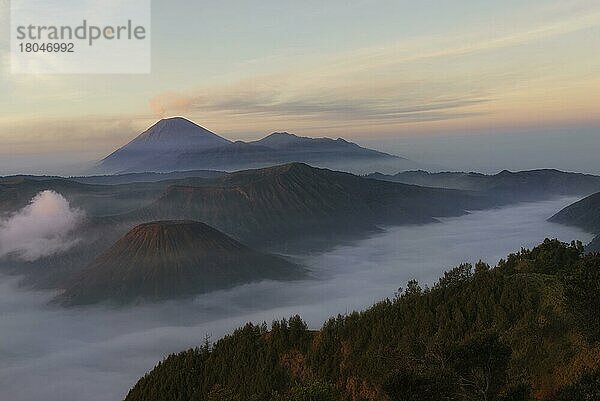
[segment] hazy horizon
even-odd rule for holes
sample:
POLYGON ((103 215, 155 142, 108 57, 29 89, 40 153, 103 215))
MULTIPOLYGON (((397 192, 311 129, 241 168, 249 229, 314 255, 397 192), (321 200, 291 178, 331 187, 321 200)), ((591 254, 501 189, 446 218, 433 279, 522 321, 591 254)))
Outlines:
MULTIPOLYGON (((433 172, 442 171, 458 171, 494 174, 503 170, 517 171, 522 170, 551 169, 600 175, 600 158, 598 158, 595 143, 600 137, 600 128, 581 126, 571 126, 543 130, 529 129, 505 133, 492 130, 481 132, 456 132, 422 135, 409 135, 393 138, 367 138, 360 140, 344 137, 366 147, 403 157, 415 162, 415 167, 433 172)), ((68 152, 32 154, 0 154, 0 176, 24 174, 73 176, 74 175, 86 175, 94 164, 142 132, 127 133, 111 148, 100 150, 87 150, 79 152, 68 152)), ((215 132, 228 139, 233 140, 241 140, 241 138, 215 132)), ((259 139, 271 133, 267 132, 249 139, 259 139)), ((298 135, 304 136, 302 132, 293 132, 298 135)))
MULTIPOLYGON (((552 0, 485 2, 470 0, 451 3, 433 0, 418 3, 386 0, 375 2, 361 0, 299 3, 266 1, 257 6, 239 0, 223 3, 198 3, 178 0, 152 4, 152 73, 136 75, 11 75, 8 35, 0 36, 0 167, 2 173, 30 170, 57 169, 57 162, 70 165, 98 158, 119 147, 162 116, 183 115, 231 139, 251 140, 275 131, 288 131, 307 136, 342 137, 360 143, 372 141, 408 143, 408 150, 397 145, 386 147, 410 158, 428 153, 412 143, 431 141, 433 147, 441 148, 435 137, 459 138, 463 136, 510 138, 513 149, 528 146, 527 136, 520 138, 522 131, 550 132, 561 129, 566 137, 573 126, 600 131, 600 53, 595 50, 600 46, 600 4, 590 0, 552 0)), ((0 26, 9 29, 9 1, 0 1, 0 26)), ((454 155, 438 164, 451 170, 461 165, 448 163, 454 155)))

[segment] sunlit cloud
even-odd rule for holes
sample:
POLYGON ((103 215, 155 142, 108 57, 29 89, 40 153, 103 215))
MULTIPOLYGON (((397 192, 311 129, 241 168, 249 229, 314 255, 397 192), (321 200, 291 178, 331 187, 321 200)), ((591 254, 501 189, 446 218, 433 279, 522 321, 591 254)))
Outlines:
POLYGON ((324 51, 314 44, 298 49, 275 45, 257 55, 251 52, 237 57, 245 42, 222 53, 221 60, 208 51, 171 62, 162 42, 154 53, 160 57, 154 74, 147 77, 66 77, 54 76, 24 77, 4 75, 0 77, 0 105, 12 119, 0 118, 0 139, 8 150, 20 152, 35 148, 75 150, 85 142, 86 149, 98 148, 98 154, 125 143, 158 118, 181 114, 232 139, 255 139, 276 130, 286 130, 305 135, 340 135, 356 140, 360 138, 495 127, 553 126, 578 121, 600 125, 600 113, 593 108, 600 100, 600 54, 594 50, 600 45, 600 4, 593 1, 575 0, 524 4, 520 7, 496 7, 502 14, 484 15, 475 22, 461 24, 461 20, 438 31, 420 30, 407 35, 381 35, 365 44, 343 43, 341 51, 324 51), (195 70, 206 61, 215 64, 220 60, 224 70, 205 74, 195 70), (62 141, 45 140, 53 136, 62 141))
POLYGON ((128 138, 136 134, 146 122, 144 118, 141 123, 136 123, 137 116, 127 116, 114 115, 100 117, 96 116, 88 117, 58 118, 32 118, 25 120, 18 118, 0 118, 0 155, 7 154, 16 154, 37 152, 41 153, 71 151, 83 152, 96 150, 101 153, 111 149, 115 146, 126 142, 128 138))
POLYGON ((165 92, 156 96, 150 100, 150 108, 154 114, 160 117, 164 117, 169 111, 174 111, 187 112, 193 105, 194 100, 192 97, 179 94, 175 92, 165 92))
MULTIPOLYGON (((600 9, 592 9, 539 24, 501 33, 468 31, 446 36, 426 37, 326 56, 317 63, 297 66, 286 71, 250 77, 222 85, 203 86, 195 90, 158 94, 150 100, 151 109, 159 116, 186 113, 216 120, 235 119, 238 124, 253 127, 252 119, 279 123, 284 119, 294 128, 326 129, 332 127, 347 127, 350 122, 356 126, 399 125, 459 120, 482 121, 507 112, 504 107, 514 97, 522 97, 517 88, 525 86, 528 93, 538 93, 539 98, 521 106, 519 113, 527 116, 532 106, 548 103, 544 96, 551 98, 554 92, 563 89, 550 81, 579 80, 578 67, 563 59, 568 66, 553 66, 551 49, 559 38, 600 26, 600 9), (533 58, 519 49, 530 47, 535 51, 541 43, 547 48, 545 54, 533 58)), ((600 65, 600 57, 587 55, 591 62, 600 65)), ((575 94, 568 100, 577 105, 581 103, 575 94)), ((223 124, 229 129, 236 124, 231 122, 223 124)), ((555 115, 550 111, 547 116, 551 120, 555 115)))

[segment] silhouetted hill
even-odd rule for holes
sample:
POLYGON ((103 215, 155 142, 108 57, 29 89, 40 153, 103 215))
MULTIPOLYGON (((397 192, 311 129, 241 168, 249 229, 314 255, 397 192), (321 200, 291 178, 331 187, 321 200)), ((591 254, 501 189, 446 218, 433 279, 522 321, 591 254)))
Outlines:
POLYGON ((174 164, 162 165, 162 170, 175 167, 180 170, 196 168, 201 164, 202 168, 231 171, 252 168, 259 168, 283 164, 291 162, 302 162, 319 167, 325 167, 347 171, 365 171, 383 164, 385 169, 394 166, 400 168, 412 165, 408 160, 395 156, 361 147, 356 144, 340 139, 335 140, 327 138, 308 138, 286 133, 275 133, 261 140, 247 143, 241 141, 225 146, 200 152, 187 152, 180 155, 174 164))
POLYGON ((600 234, 600 192, 599 192, 568 206, 550 218, 550 221, 562 224, 578 227, 595 234, 600 234))
POLYGON ((153 204, 120 218, 146 221, 157 218, 188 219, 203 221, 244 242, 263 245, 270 242, 284 242, 321 237, 335 239, 344 235, 361 234, 376 230, 378 225, 419 224, 435 221, 436 217, 461 215, 467 211, 484 207, 494 201, 459 191, 427 188, 367 179, 350 174, 315 168, 299 163, 268 168, 235 172, 208 182, 201 186, 188 186, 176 185, 169 188, 164 195, 153 204))
POLYGON ((81 183, 71 179, 48 177, 15 176, 11 177, 0 178, 0 214, 13 212, 26 206, 37 193, 46 190, 51 190, 61 194, 70 202, 72 206, 84 209, 86 214, 95 216, 117 214, 133 210, 153 201, 161 194, 170 183, 166 182, 148 183, 131 183, 120 185, 95 185, 81 183))
POLYGON ((0 211, 13 211, 26 205, 35 195, 41 191, 48 189, 54 190, 58 192, 69 193, 73 193, 80 192, 87 189, 85 185, 77 183, 64 179, 51 177, 46 179, 40 179, 24 176, 12 176, 8 177, 0 178, 0 211))
POLYGON ((108 156, 99 163, 97 171, 110 173, 123 172, 164 172, 188 170, 217 170, 232 171, 251 168, 258 168, 293 162, 303 162, 318 166, 360 172, 372 171, 379 167, 387 169, 405 169, 415 164, 406 159, 362 147, 342 139, 316 138, 302 137, 286 133, 274 133, 258 141, 246 142, 240 141, 232 142, 213 133, 183 118, 173 118, 160 121, 129 143, 108 156))
POLYGON ((139 299, 146 300, 160 300, 178 298, 235 286, 244 283, 267 279, 282 280, 297 279, 305 275, 301 268, 279 257, 254 251, 211 227, 203 223, 187 221, 161 221, 138 225, 93 262, 72 281, 63 294, 56 298, 56 302, 66 306, 96 303, 104 301, 128 302, 139 299))
POLYGON ((180 153, 175 160, 159 163, 156 167, 161 171, 167 171, 171 169, 183 170, 201 168, 207 169, 231 171, 262 167, 273 165, 281 164, 286 162, 286 158, 275 150, 266 146, 250 143, 246 143, 241 141, 237 141, 232 144, 204 151, 196 152, 192 152, 188 151, 180 153))
POLYGON ((551 401, 600 400, 600 315, 596 312, 600 299, 600 254, 583 256, 581 244, 567 244, 546 240, 541 246, 510 255, 493 269, 481 261, 475 265, 464 264, 446 273, 433 287, 424 289, 412 280, 394 299, 381 301, 365 311, 330 318, 319 331, 310 331, 299 316, 273 322, 272 326, 249 324, 211 345, 198 340, 198 347, 168 357, 137 382, 126 397, 126 401, 180 401, 189 400, 342 401, 353 400, 376 401, 436 401, 440 400, 551 401))
POLYGON ((584 230, 598 235, 585 249, 590 252, 600 252, 600 192, 583 199, 568 206, 550 218, 549 221, 566 225, 578 227, 584 230))
POLYGON ((210 170, 190 170, 188 171, 178 171, 166 173, 154 173, 150 172, 142 173, 136 173, 109 175, 83 176, 69 177, 69 180, 87 184, 112 185, 116 185, 136 183, 144 183, 157 182, 169 180, 177 180, 187 178, 212 178, 219 177, 226 174, 225 172, 210 170))
POLYGON ((597 235, 586 247, 586 251, 591 252, 600 252, 600 235, 597 235))
POLYGON ((478 173, 447 172, 437 173, 431 173, 424 171, 416 171, 402 172, 395 175, 386 175, 378 173, 371 174, 366 177, 377 179, 431 187, 448 188, 484 192, 492 194, 498 199, 508 203, 519 201, 538 200, 554 196, 585 195, 600 191, 600 177, 586 174, 564 172, 550 169, 512 172, 506 170, 494 175, 486 175, 478 173))
POLYGON ((464 190, 482 190, 491 177, 480 173, 447 172, 433 173, 421 170, 401 172, 394 175, 390 175, 379 173, 368 174, 366 177, 375 179, 408 184, 432 187, 457 189, 464 190))
POLYGON ((354 143, 345 140, 341 138, 336 139, 326 138, 315 138, 303 137, 285 132, 281 133, 273 133, 258 141, 250 142, 250 144, 265 146, 272 149, 285 150, 292 152, 300 152, 304 150, 310 150, 316 153, 325 153, 329 154, 336 151, 340 154, 349 154, 353 153, 358 157, 379 157, 385 155, 392 156, 381 152, 361 147, 354 143))

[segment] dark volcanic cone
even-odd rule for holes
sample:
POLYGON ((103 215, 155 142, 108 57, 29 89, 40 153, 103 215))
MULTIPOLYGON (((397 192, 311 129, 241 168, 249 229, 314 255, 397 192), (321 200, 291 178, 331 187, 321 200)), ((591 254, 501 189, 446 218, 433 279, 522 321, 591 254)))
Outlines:
POLYGON ((121 303, 134 301, 138 299, 159 300, 184 297, 264 279, 285 280, 304 277, 303 269, 279 257, 253 250, 206 224, 190 221, 160 221, 140 225, 134 228, 98 258, 72 281, 64 293, 54 300, 63 305, 75 305, 88 304, 109 300, 121 303))

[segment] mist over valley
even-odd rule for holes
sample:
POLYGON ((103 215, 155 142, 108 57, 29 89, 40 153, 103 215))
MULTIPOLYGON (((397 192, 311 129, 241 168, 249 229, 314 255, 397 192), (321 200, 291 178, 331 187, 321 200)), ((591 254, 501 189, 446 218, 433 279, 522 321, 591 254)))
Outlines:
POLYGON ((287 282, 265 281, 201 295, 187 301, 173 301, 116 308, 102 306, 65 309, 47 304, 55 295, 55 291, 29 291, 19 287, 17 277, 2 276, 0 296, 3 334, 0 338, 0 348, 4 356, 0 363, 0 384, 5 398, 26 401, 44 399, 50 401, 70 399, 70 394, 77 394, 77 399, 102 401, 122 399, 134 381, 169 353, 200 345, 207 333, 213 341, 248 321, 259 323, 300 313, 314 329, 330 316, 360 310, 385 297, 393 297, 396 290, 414 277, 424 284, 433 284, 443 271, 463 262, 476 262, 480 259, 493 264, 510 252, 535 245, 548 236, 566 241, 577 239, 588 242, 593 236, 579 229, 548 222, 547 218, 577 199, 563 198, 557 200, 528 203, 444 219, 439 223, 387 228, 383 232, 352 244, 339 246, 327 252, 293 257, 309 269, 313 277, 308 280, 287 282))

